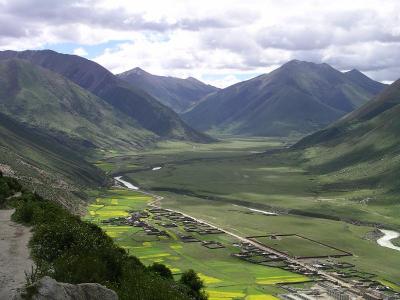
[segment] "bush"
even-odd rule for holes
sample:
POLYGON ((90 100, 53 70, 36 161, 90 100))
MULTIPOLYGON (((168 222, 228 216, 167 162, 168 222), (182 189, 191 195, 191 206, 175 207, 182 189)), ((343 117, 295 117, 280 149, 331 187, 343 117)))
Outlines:
POLYGON ((0 170, 0 208, 2 208, 6 207, 7 201, 8 203, 7 198, 22 190, 22 187, 17 180, 13 178, 5 177, 3 175, 0 170))
POLYGON ((200 279, 198 275, 194 270, 190 269, 182 274, 180 281, 180 283, 181 283, 189 288, 190 292, 189 293, 194 299, 199 300, 205 300, 208 298, 205 292, 204 291, 204 282, 200 279))
POLYGON ((152 272, 166 279, 173 279, 173 276, 171 270, 164 265, 165 264, 157 263, 153 263, 148 269, 152 272))

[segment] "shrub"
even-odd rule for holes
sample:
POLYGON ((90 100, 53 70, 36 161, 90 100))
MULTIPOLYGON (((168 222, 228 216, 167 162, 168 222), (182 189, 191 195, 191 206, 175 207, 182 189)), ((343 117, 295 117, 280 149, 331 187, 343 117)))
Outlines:
POLYGON ((205 292, 204 291, 204 282, 200 279, 198 275, 194 270, 190 269, 182 274, 180 281, 180 283, 181 283, 188 287, 190 291, 189 293, 194 299, 199 300, 205 300, 208 298, 205 292))
POLYGON ((152 272, 166 279, 173 279, 173 276, 171 270, 164 265, 165 264, 157 263, 153 263, 148 269, 152 272))

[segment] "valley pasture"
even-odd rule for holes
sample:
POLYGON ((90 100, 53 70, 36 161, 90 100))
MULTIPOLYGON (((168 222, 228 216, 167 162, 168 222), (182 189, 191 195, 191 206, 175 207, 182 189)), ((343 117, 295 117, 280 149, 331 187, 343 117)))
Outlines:
MULTIPOLYGON (((175 142, 160 143, 156 148, 138 153, 115 153, 99 160, 112 164, 116 167, 110 170, 111 174, 120 175, 141 188, 165 197, 161 202, 163 207, 178 210, 226 229, 242 236, 248 236, 278 234, 297 234, 354 254, 339 260, 354 264, 356 269, 362 272, 372 272, 376 274, 375 279, 387 280, 400 285, 397 264, 399 257, 397 251, 379 246, 376 242, 373 223, 398 229, 400 225, 399 220, 396 216, 397 208, 383 202, 366 203, 360 200, 368 195, 368 191, 351 189, 331 190, 326 189, 327 176, 311 172, 303 162, 302 152, 279 152, 291 142, 287 140, 254 138, 248 139, 224 139, 218 143, 203 145, 175 142), (257 211, 250 211, 249 208, 276 213, 278 216, 269 216, 257 211), (152 168, 159 166, 163 167, 154 172, 152 168)), ((158 252, 167 255, 145 259, 166 262, 171 265, 173 261, 182 263, 177 254, 165 247, 158 252)), ((280 248, 287 252, 291 252, 299 245, 294 240, 280 248)), ((198 244, 185 244, 179 251, 184 254, 187 248, 195 254, 198 244)), ((136 251, 143 251, 143 256, 147 255, 141 244, 136 246, 136 251)), ((240 273, 236 279, 238 284, 247 280, 240 278, 240 273)), ((207 276, 221 279, 203 271, 198 270, 207 276)), ((301 250, 310 251, 308 246, 301 250)), ((155 246, 165 245, 163 241, 155 246)), ((211 251, 226 251, 220 249, 211 251)))
MULTIPOLYGON (((144 230, 139 227, 109 224, 103 222, 111 218, 128 217, 130 211, 144 210, 152 198, 137 192, 114 188, 99 196, 93 204, 88 207, 89 212, 85 218, 86 220, 97 224, 121 246, 140 259, 144 264, 149 265, 155 262, 163 263, 169 267, 175 276, 179 276, 183 271, 192 268, 199 272, 200 276, 205 283, 211 299, 249 299, 259 299, 264 299, 265 294, 270 294, 267 299, 275 299, 272 295, 282 291, 275 285, 278 283, 307 281, 311 279, 304 276, 277 268, 263 266, 246 262, 231 256, 231 254, 240 251, 233 244, 238 241, 225 234, 202 235, 193 233, 195 237, 204 241, 211 241, 221 243, 225 248, 211 249, 206 247, 199 242, 186 243, 178 237, 185 232, 181 226, 166 229, 170 237, 159 237, 146 234, 144 230)), ((153 220, 154 215, 150 214, 149 222, 158 227, 158 220, 153 220)))

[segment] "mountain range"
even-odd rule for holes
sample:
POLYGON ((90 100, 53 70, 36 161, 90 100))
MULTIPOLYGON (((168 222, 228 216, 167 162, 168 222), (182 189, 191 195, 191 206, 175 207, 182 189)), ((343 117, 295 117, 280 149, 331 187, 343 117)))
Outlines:
POLYGON ((32 183, 44 193, 63 195, 60 199, 83 199, 79 186, 95 186, 104 184, 107 180, 105 174, 87 160, 99 151, 142 149, 160 140, 177 139, 192 142, 211 142, 215 140, 198 130, 218 131, 233 134, 285 136, 317 132, 299 142, 294 148, 337 149, 320 156, 338 160, 335 164, 325 163, 326 168, 336 168, 349 162, 377 157, 382 153, 397 153, 396 131, 400 126, 395 117, 399 110, 400 83, 396 82, 386 89, 384 85, 369 78, 357 70, 342 73, 326 64, 291 61, 274 71, 220 90, 192 78, 184 79, 156 76, 137 68, 116 76, 98 64, 79 56, 62 54, 49 50, 31 51, 0 51, 0 155, 3 169, 8 167, 19 172, 18 176, 28 184, 32 183), (168 105, 181 113, 188 125, 168 105), (372 97, 379 93, 377 97, 365 104, 372 97), (345 148, 350 143, 358 146, 345 148))
POLYGON ((72 141, 80 142, 82 146, 111 149, 140 147, 145 139, 157 139, 155 134, 138 126, 134 120, 105 101, 62 76, 47 69, 34 65, 27 61, 18 59, 0 61, 0 109, 2 113, 32 127, 40 128, 47 131, 49 135, 55 136, 59 139, 68 139, 72 141))
POLYGON ((0 52, 0 60, 14 58, 23 59, 59 74, 107 102, 110 105, 132 119, 132 121, 137 123, 137 127, 151 132, 161 138, 180 139, 198 142, 210 141, 212 139, 205 135, 194 130, 184 123, 175 112, 163 105, 147 93, 138 87, 131 85, 114 75, 109 71, 95 62, 86 59, 75 55, 62 54, 49 50, 40 50, 34 51, 28 50, 23 52, 11 51, 4 51, 0 52))
POLYGON ((173 109, 175 112, 180 113, 184 112, 198 103, 202 98, 211 93, 218 91, 219 89, 213 86, 204 83, 192 77, 184 79, 168 76, 159 76, 151 74, 139 68, 134 68, 134 69, 124 72, 116 76, 122 79, 133 85, 138 86, 165 105, 173 109))
POLYGON ((305 135, 323 128, 364 104, 386 86, 369 78, 357 70, 343 73, 326 64, 318 64, 294 60, 269 73, 236 84, 206 96, 199 104, 187 112, 183 114, 183 119, 196 129, 204 131, 214 131, 233 134, 263 136, 278 136, 305 135))
POLYGON ((210 142, 211 138, 191 128, 182 121, 177 114, 140 89, 120 79, 96 63, 77 56, 61 54, 53 51, 0 51, 0 169, 17 177, 24 183, 48 198, 54 197, 65 206, 76 209, 86 197, 81 190, 105 184, 107 179, 104 173, 89 162, 97 151, 111 151, 141 149, 161 140, 176 139, 194 142, 210 142))

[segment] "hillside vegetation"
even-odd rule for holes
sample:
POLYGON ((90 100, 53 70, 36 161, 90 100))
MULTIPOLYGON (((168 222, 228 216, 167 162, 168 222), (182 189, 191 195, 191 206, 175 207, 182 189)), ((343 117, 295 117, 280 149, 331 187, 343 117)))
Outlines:
POLYGON ((146 130, 138 128, 136 123, 126 115, 117 110, 106 102, 67 79, 55 73, 32 64, 24 60, 13 59, 0 61, 0 106, 2 113, 28 125, 46 130, 48 134, 65 140, 69 139, 76 140, 82 147, 123 149, 143 146, 145 140, 154 140, 156 136, 152 133, 146 130))
POLYGON ((326 64, 317 64, 295 60, 287 63, 270 73, 236 84, 205 97, 198 105, 183 115, 184 120, 197 129, 235 134, 262 136, 279 136, 304 135, 323 128, 365 103, 385 86, 381 83, 375 82, 357 71, 344 74, 326 64))
POLYGON ((387 201, 393 204, 398 204, 397 196, 400 191, 399 187, 400 169, 400 142, 398 134, 400 130, 400 121, 398 117, 400 113, 400 81, 396 81, 370 102, 329 127, 303 139, 295 145, 293 149, 302 149, 308 165, 311 170, 326 174, 326 188, 339 190, 345 188, 356 190, 368 189, 369 193, 364 197, 369 197, 368 202, 383 202, 380 195, 384 194, 387 201), (394 199, 389 201, 387 196, 394 199))
POLYGON ((102 99, 112 106, 132 119, 137 125, 137 129, 145 129, 162 138, 189 140, 199 142, 207 142, 212 139, 196 131, 181 121, 178 115, 138 87, 131 85, 114 75, 109 71, 93 61, 74 55, 61 54, 50 50, 43 50, 33 51, 29 50, 20 52, 12 51, 4 51, 0 52, 0 60, 15 58, 23 59, 59 74, 102 99))
POLYGON ((4 177, 0 174, 0 209, 8 204, 17 208, 12 217, 14 221, 33 226, 34 230, 33 236, 29 244, 31 250, 31 254, 36 266, 29 275, 25 295, 28 299, 36 293, 29 285, 44 276, 50 276, 59 281, 71 283, 80 283, 93 282, 102 284, 116 291, 120 299, 158 299, 172 300, 188 299, 199 300, 208 299, 202 290, 203 285, 197 274, 191 270, 184 272, 179 283, 173 279, 168 268, 160 264, 155 264, 147 268, 134 256, 129 256, 125 250, 115 245, 111 238, 95 225, 81 221, 79 217, 74 216, 53 202, 45 200, 41 197, 24 189, 15 179, 4 177), (9 196, 19 192, 19 196, 6 200, 9 196))
POLYGON ((18 178, 23 185, 37 192, 44 197, 53 198, 64 206, 72 210, 79 210, 81 205, 88 198, 84 192, 87 189, 97 188, 107 183, 107 178, 103 172, 91 164, 85 161, 79 153, 80 145, 71 141, 59 139, 50 135, 45 131, 38 128, 33 128, 14 120, 6 115, 0 113, 0 157, 1 161, 0 168, 5 174, 18 178))

